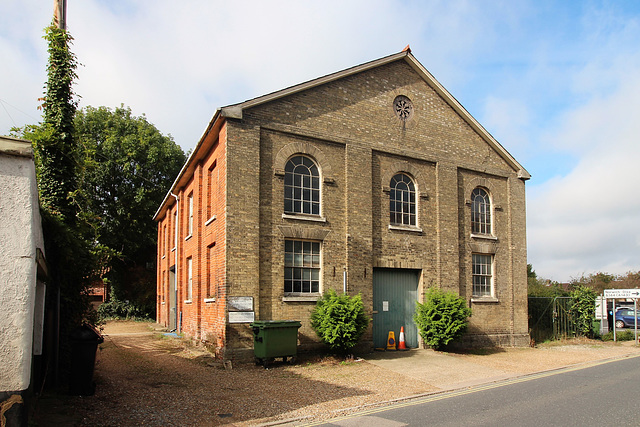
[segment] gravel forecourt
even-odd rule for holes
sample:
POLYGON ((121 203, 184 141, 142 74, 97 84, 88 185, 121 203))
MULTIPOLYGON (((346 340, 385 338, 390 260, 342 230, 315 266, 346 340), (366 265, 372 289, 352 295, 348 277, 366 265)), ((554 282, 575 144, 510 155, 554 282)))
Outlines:
POLYGON ((38 398, 31 426, 211 426, 220 425, 303 424, 347 414, 372 405, 381 405, 393 400, 463 387, 465 378, 483 382, 477 376, 480 371, 487 380, 509 376, 516 376, 594 361, 640 354, 640 348, 633 342, 615 343, 587 340, 573 340, 540 345, 534 348, 487 349, 482 351, 447 353, 430 350, 411 350, 438 360, 439 367, 454 366, 455 374, 438 375, 437 370, 426 376, 399 373, 384 367, 384 360, 395 357, 388 353, 374 353, 347 361, 333 357, 299 355, 296 365, 275 363, 268 370, 254 364, 237 364, 225 367, 204 349, 183 339, 164 336, 156 324, 148 322, 112 321, 104 326, 105 341, 98 350, 94 379, 97 385, 95 396, 79 397, 46 392, 38 398))

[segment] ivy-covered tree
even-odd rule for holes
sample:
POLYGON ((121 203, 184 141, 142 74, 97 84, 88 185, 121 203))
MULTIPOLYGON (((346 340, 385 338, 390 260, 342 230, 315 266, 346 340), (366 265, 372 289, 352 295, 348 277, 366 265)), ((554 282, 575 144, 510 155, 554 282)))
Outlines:
POLYGON ((12 130, 14 135, 32 141, 41 208, 45 252, 49 273, 47 282, 45 328, 46 339, 45 353, 49 362, 58 363, 50 366, 50 373, 57 379, 62 378, 69 366, 70 346, 69 333, 85 320, 94 321, 86 293, 87 287, 94 279, 95 259, 93 249, 82 236, 83 223, 78 221, 75 197, 77 193, 78 152, 75 140, 73 123, 77 104, 73 92, 77 63, 76 56, 70 51, 71 35, 64 29, 52 24, 45 31, 44 38, 47 42, 49 55, 44 97, 42 99, 43 123, 12 130))
POLYGON ((120 300, 128 300, 150 315, 155 307, 155 265, 157 229, 152 217, 185 161, 185 154, 170 136, 165 136, 143 116, 135 118, 130 109, 122 106, 113 110, 106 107, 88 107, 77 112, 75 119, 75 135, 81 150, 81 169, 77 199, 80 210, 79 216, 92 225, 91 234, 88 238, 106 261, 105 266, 115 297, 120 300))
POLYGON ((43 125, 38 129, 33 129, 31 135, 34 148, 41 205, 48 211, 68 224, 75 224, 75 206, 71 198, 77 186, 76 179, 77 151, 73 133, 73 125, 77 102, 74 97, 73 84, 77 76, 75 71, 77 66, 76 56, 70 51, 69 46, 74 38, 65 30, 52 25, 45 29, 45 38, 48 43, 49 60, 47 67, 47 79, 43 101, 43 125))

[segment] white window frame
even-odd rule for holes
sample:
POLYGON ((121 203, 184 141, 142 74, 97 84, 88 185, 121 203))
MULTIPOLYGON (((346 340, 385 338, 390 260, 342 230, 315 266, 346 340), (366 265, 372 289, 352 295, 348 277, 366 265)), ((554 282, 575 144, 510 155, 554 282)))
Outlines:
POLYGON ((477 299, 495 299, 495 256, 492 254, 472 253, 472 298, 477 299), (479 286, 483 289, 479 292, 476 292, 479 286))
POLYGON ((493 236, 494 227, 493 226, 493 204, 490 193, 487 189, 480 187, 476 187, 471 194, 471 235, 482 235, 493 236), (485 201, 479 201, 480 198, 485 201))
POLYGON ((219 178, 219 172, 217 166, 217 159, 215 159, 211 165, 208 170, 207 178, 208 182, 207 189, 207 200, 206 209, 207 221, 205 222, 205 226, 211 223, 215 218, 214 203, 217 198, 217 193, 219 178))
POLYGON ((322 213, 322 205, 321 201, 322 197, 322 180, 319 166, 311 157, 301 154, 296 154, 289 159, 285 164, 284 187, 284 213, 290 215, 308 215, 314 217, 321 217, 322 213), (294 170, 305 167, 309 170, 309 174, 302 174, 288 171, 290 164, 294 164, 294 170), (313 165, 309 166, 303 163, 297 164, 293 163, 296 158, 307 159, 313 165), (305 185, 304 181, 308 176, 310 181, 309 185, 305 185), (296 183, 296 177, 299 177, 301 183, 296 183), (309 192, 308 197, 305 197, 305 192, 309 192), (315 168, 316 174, 312 173, 315 168), (301 193, 296 196, 296 192, 301 193), (317 185, 312 184, 316 181, 317 185), (299 208, 295 207, 299 204, 299 208), (292 205, 288 206, 289 202, 292 205), (293 182, 287 183, 291 180, 293 182))
POLYGON ((188 234, 187 238, 193 235, 193 221, 194 217, 193 200, 193 192, 191 192, 188 197, 188 234))
POLYGON ((206 248, 207 264, 207 293, 204 299, 205 302, 215 302, 217 297, 217 285, 216 246, 215 242, 210 245, 206 248))
POLYGON ((284 296, 307 296, 320 295, 322 286, 322 242, 313 240, 285 239, 284 283, 284 296), (305 291, 303 288, 308 274, 309 290, 305 291), (296 282, 300 282, 300 289, 296 290, 296 282), (296 250, 296 246, 301 246, 302 252, 296 250), (289 241, 293 247, 288 251, 289 241), (317 246, 317 251, 313 250, 317 246), (316 279, 313 278, 315 272, 316 279))
POLYGON ((188 256, 187 261, 187 300, 184 302, 188 302, 188 303, 192 301, 193 293, 193 258, 188 256))
POLYGON ((391 178, 389 190, 389 215, 390 225, 395 226, 416 228, 418 225, 418 220, 417 209, 418 211, 416 184, 411 176, 403 172, 398 172, 391 178), (399 183, 407 183, 409 188, 406 190, 397 188, 399 183), (392 185, 397 176, 402 176, 403 180, 397 180, 396 185, 392 185), (397 215, 400 215, 400 222, 396 221, 397 215), (397 198, 398 191, 401 191, 401 197, 397 198), (408 184, 404 179, 405 176, 408 181, 408 184), (394 209, 391 208, 393 204, 394 209))

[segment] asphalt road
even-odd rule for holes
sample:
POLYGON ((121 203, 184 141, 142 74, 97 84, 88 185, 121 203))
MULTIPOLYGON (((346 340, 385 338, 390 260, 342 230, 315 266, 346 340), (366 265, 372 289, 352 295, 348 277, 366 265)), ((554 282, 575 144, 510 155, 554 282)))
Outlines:
POLYGON ((514 426, 522 427, 563 426, 640 426, 639 398, 640 394, 640 357, 632 357, 625 359, 601 363, 585 368, 566 368, 562 370, 538 374, 447 393, 438 394, 331 420, 322 426, 374 426, 378 427, 415 426, 514 426))

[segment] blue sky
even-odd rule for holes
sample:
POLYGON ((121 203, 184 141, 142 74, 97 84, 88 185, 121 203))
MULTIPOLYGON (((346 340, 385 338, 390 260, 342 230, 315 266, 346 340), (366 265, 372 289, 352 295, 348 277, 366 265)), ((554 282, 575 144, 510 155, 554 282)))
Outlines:
MULTIPOLYGON (((533 176, 527 183, 528 244, 529 261, 539 275, 563 282, 598 270, 616 274, 640 270, 640 199, 635 196, 637 183, 636 160, 640 155, 640 1, 488 1, 348 0, 302 1, 249 1, 187 0, 178 3, 166 0, 68 0, 68 27, 75 40, 72 48, 81 63, 76 89, 82 106, 130 106, 135 114, 145 116, 186 150, 193 148, 216 109, 400 51, 409 43, 415 56, 533 176)), ((10 127, 40 121, 37 98, 42 97, 47 56, 42 30, 51 20, 53 1, 0 0, 0 56, 3 60, 0 84, 0 134, 8 134, 10 127)))

